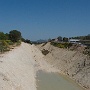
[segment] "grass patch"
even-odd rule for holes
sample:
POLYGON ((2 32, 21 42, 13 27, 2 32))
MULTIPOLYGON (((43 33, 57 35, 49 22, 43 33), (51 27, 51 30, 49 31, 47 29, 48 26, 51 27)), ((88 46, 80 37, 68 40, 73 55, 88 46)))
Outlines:
POLYGON ((59 48, 70 48, 72 45, 72 43, 65 42, 64 44, 64 42, 62 43, 51 42, 51 46, 52 45, 59 48))
POLYGON ((14 45, 16 46, 19 46, 21 43, 21 41, 16 41, 18 42, 14 43, 10 40, 0 40, 0 53, 3 53, 7 51, 11 51, 10 50, 14 45))
POLYGON ((8 42, 5 40, 0 40, 0 52, 3 53, 6 51, 9 51, 10 50, 8 42))

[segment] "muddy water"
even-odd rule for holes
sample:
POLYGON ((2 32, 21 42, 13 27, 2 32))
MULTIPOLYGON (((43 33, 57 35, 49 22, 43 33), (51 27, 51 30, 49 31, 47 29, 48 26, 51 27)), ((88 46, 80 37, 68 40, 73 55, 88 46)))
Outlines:
POLYGON ((42 71, 38 71, 40 72, 37 72, 37 90, 84 90, 82 88, 72 81, 64 77, 57 73, 46 73, 42 71))

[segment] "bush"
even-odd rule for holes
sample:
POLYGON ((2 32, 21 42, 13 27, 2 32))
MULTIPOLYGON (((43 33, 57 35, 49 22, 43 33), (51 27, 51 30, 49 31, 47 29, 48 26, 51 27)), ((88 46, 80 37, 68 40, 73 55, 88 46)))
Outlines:
POLYGON ((10 49, 9 48, 9 44, 5 41, 7 40, 0 40, 0 52, 3 53, 5 51, 9 51, 10 49))
POLYGON ((19 46, 21 43, 20 39, 17 43, 16 41, 16 46, 19 46))
POLYGON ((26 38, 25 43, 27 43, 31 44, 31 41, 27 39, 26 38))
POLYGON ((6 35, 2 32, 0 32, 0 40, 6 40, 7 39, 6 35))
POLYGON ((3 32, 0 32, 0 51, 1 53, 5 51, 9 51, 10 50, 10 47, 12 47, 12 45, 15 45, 16 46, 21 44, 21 41, 20 41, 21 40, 21 32, 17 31, 17 30, 13 30, 9 32, 9 34, 8 33, 5 34, 3 32), (11 45, 11 46, 10 46, 11 45))
POLYGON ((63 44, 58 43, 56 46, 60 48, 65 48, 63 44))
POLYGON ((2 45, 8 47, 9 47, 9 44, 4 40, 2 40, 2 45))
POLYGON ((16 30, 13 30, 9 32, 9 38, 12 42, 16 42, 20 40, 21 40, 21 32, 16 30))
POLYGON ((52 45, 59 48, 70 48, 72 45, 72 43, 61 43, 51 42, 51 46, 52 45))

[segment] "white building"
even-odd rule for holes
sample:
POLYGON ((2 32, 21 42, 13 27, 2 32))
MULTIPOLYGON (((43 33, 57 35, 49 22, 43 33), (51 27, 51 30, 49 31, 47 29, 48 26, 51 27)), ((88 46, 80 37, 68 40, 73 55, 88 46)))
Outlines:
POLYGON ((69 42, 72 43, 80 43, 80 40, 78 39, 69 39, 69 42))

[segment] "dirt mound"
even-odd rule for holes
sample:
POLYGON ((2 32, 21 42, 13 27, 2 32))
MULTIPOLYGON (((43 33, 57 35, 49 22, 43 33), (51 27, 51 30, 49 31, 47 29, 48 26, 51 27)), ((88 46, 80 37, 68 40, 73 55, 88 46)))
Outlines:
POLYGON ((44 50, 48 50, 49 52, 48 54, 43 57, 47 59, 45 60, 54 67, 60 70, 62 73, 67 75, 71 78, 72 78, 82 86, 88 90, 90 90, 90 57, 87 56, 82 53, 82 49, 84 48, 80 47, 77 48, 77 45, 76 47, 72 47, 76 49, 72 51, 67 49, 58 48, 51 45, 50 42, 44 45, 43 44, 41 45, 36 46, 42 51, 44 48, 44 50))

